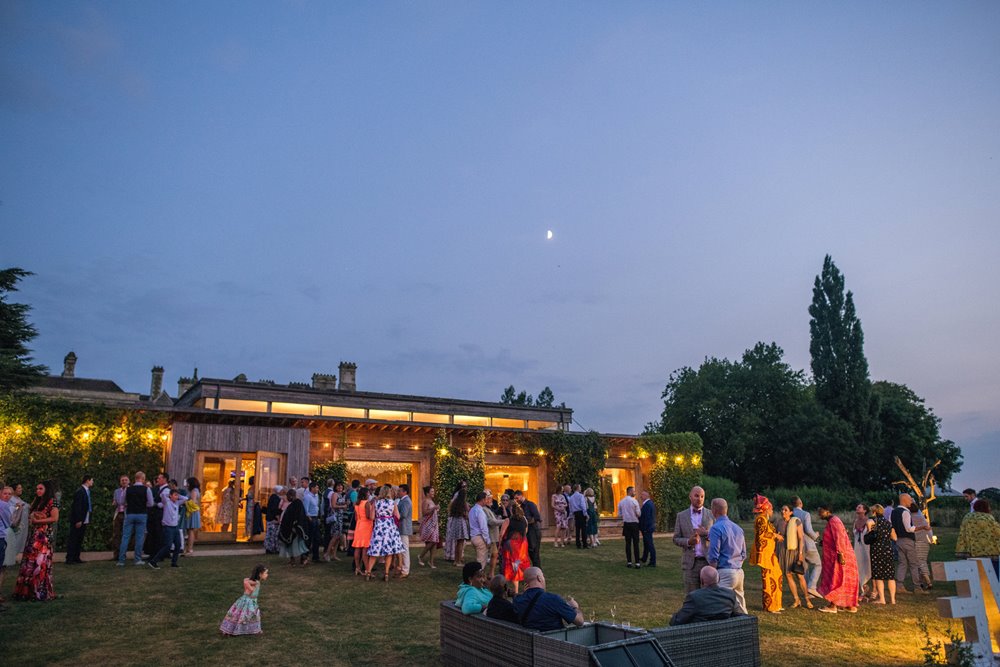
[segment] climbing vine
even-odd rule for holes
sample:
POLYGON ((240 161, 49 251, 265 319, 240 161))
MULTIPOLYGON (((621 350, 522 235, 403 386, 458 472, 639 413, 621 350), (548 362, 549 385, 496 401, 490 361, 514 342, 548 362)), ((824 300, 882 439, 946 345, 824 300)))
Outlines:
POLYGON ((657 530, 671 530, 677 512, 683 510, 689 503, 688 495, 692 486, 701 482, 703 445, 699 434, 687 432, 657 435, 644 435, 637 440, 630 453, 640 459, 650 459, 651 464, 649 477, 651 494, 657 507, 657 530))
POLYGON ((437 491, 437 502, 441 505, 440 519, 441 535, 445 536, 445 528, 448 514, 447 509, 458 484, 462 479, 467 482, 467 494, 470 504, 477 494, 483 490, 485 485, 485 467, 486 433, 481 431, 477 433, 467 451, 463 451, 453 445, 446 430, 440 428, 433 443, 435 463, 435 470, 432 484, 437 491))
POLYGON ((539 444, 548 460, 552 477, 556 485, 571 484, 580 484, 582 489, 592 488, 599 502, 600 486, 600 472, 605 469, 609 448, 608 442, 597 433, 592 431, 581 434, 561 431, 539 434, 539 444))

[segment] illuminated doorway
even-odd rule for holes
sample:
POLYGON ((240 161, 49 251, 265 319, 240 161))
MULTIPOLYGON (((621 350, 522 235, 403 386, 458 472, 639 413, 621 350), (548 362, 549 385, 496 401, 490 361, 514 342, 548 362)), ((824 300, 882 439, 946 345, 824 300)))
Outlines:
POLYGON ((212 452, 199 451, 197 455, 196 476, 200 476, 202 492, 202 528, 199 534, 199 541, 215 542, 246 541, 250 538, 247 519, 253 517, 253 507, 256 502, 265 507, 267 499, 284 474, 285 455, 263 451, 246 453, 212 452), (252 498, 247 502, 248 492, 252 498))
POLYGON ((632 469, 614 468, 607 468, 601 472, 600 485, 599 512, 601 516, 612 517, 616 515, 618 502, 626 495, 626 488, 634 485, 634 473, 632 469))
POLYGON ((501 495, 509 489, 515 491, 519 490, 523 491, 526 498, 538 503, 538 492, 536 468, 531 466, 485 465, 485 487, 491 491, 495 498, 499 499, 501 495))

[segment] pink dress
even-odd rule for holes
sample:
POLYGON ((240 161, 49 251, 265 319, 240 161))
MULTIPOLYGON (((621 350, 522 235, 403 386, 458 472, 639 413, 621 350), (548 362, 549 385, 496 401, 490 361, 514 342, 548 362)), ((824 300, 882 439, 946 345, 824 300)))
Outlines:
POLYGON ((842 522, 838 517, 830 515, 823 536, 822 576, 818 591, 830 603, 839 607, 856 607, 858 603, 859 575, 852 542, 842 522), (838 554, 843 558, 842 564, 838 554))

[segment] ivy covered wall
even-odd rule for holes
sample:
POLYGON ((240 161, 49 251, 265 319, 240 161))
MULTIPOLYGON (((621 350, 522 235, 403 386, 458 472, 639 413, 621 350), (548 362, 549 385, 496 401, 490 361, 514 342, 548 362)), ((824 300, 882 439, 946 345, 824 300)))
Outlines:
POLYGON ((24 501, 33 499, 35 485, 42 480, 52 480, 61 497, 61 511, 57 529, 57 549, 64 550, 69 529, 68 516, 73 496, 85 473, 95 477, 91 492, 92 518, 85 537, 84 550, 110 550, 113 512, 111 502, 120 476, 142 469, 150 480, 163 468, 165 444, 169 438, 167 417, 160 413, 54 400, 28 394, 0 395, 0 479, 9 485, 19 483, 24 486, 24 501))

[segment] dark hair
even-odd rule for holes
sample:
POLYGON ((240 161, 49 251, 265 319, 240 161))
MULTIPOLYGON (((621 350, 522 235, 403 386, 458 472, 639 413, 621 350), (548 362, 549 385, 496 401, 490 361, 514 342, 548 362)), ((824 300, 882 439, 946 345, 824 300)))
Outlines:
POLYGON ((484 491, 482 491, 477 494, 476 499, 476 503, 478 503, 487 498, 487 493, 484 491))
POLYGON ((358 490, 357 495, 357 500, 356 505, 362 501, 367 500, 369 491, 368 491, 367 487, 363 487, 358 490))
POLYGON ((449 516, 454 517, 464 517, 467 511, 466 506, 466 490, 460 488, 451 502, 449 506, 449 516))
POLYGON ((964 494, 971 495, 975 497, 977 494, 976 490, 975 490, 971 488, 966 488, 962 493, 964 494))
POLYGON ((820 511, 831 511, 829 504, 820 504, 817 509, 820 511))
POLYGON ((314 488, 319 488, 319 484, 314 481, 309 483, 308 489, 311 490, 314 488))
POLYGON ((344 488, 344 482, 337 480, 334 485, 334 490, 336 491, 338 486, 342 491, 344 488))
POLYGON ((511 517, 516 520, 521 521, 525 520, 525 515, 523 509, 518 503, 514 502, 511 507, 511 517))
POLYGON ((432 485, 428 485, 423 487, 423 492, 425 495, 429 494, 431 490, 433 487, 432 485))
POLYGON ((200 484, 198 479, 194 477, 187 478, 187 484, 190 489, 200 489, 200 484))
POLYGON ((168 485, 171 485, 175 487, 179 486, 178 483, 176 479, 172 479, 168 480, 168 485))
POLYGON ((457 493, 465 487, 467 487, 467 482, 464 480, 459 480, 456 484, 455 490, 454 493, 457 493))
POLYGON ((248 484, 251 485, 251 486, 255 484, 255 475, 252 475, 249 477, 248 484))
POLYGON ((353 479, 351 482, 351 487, 352 489, 356 489, 361 486, 360 485, 360 481, 357 479, 353 479))
POLYGON ((294 489, 289 489, 286 493, 286 499, 289 501, 294 501, 296 498, 296 493, 294 489))
POLYGON ((266 566, 262 564, 257 564, 254 568, 249 578, 253 581, 259 581, 262 574, 268 570, 266 566))
POLYGON ((464 565, 462 571, 463 581, 465 584, 469 584, 473 576, 482 569, 482 565, 477 561, 470 561, 464 565))
POLYGON ((406 493, 409 493, 409 488, 408 484, 403 483, 405 484, 401 484, 397 487, 402 491, 406 493))
POLYGON ((50 480, 44 480, 39 482, 45 489, 45 491, 41 497, 35 496, 30 507, 31 511, 42 511, 54 497, 53 482, 50 480))
POLYGON ((93 479, 93 476, 89 475, 84 475, 82 479, 81 484, 85 484, 89 481, 93 479))
POLYGON ((989 514, 991 510, 989 502, 986 498, 979 498, 973 503, 972 507, 973 511, 979 513, 985 513, 989 514))

